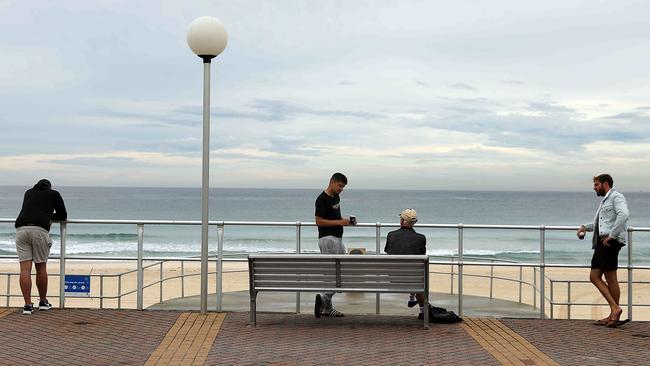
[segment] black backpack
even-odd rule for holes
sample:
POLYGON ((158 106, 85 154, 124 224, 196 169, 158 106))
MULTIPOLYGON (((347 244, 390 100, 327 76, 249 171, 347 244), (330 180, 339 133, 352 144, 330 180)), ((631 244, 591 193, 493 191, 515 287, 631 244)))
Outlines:
POLYGON ((429 308, 429 323, 452 323, 461 322, 464 320, 452 311, 449 311, 443 308, 437 307, 430 305, 429 308))

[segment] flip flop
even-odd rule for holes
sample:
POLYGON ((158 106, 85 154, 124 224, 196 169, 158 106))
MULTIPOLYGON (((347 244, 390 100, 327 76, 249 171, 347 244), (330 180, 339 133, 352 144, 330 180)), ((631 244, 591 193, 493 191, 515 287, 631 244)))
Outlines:
POLYGON ((613 321, 609 322, 606 326, 609 328, 615 328, 627 323, 630 322, 631 319, 624 319, 626 320, 621 320, 613 321))
POLYGON ((602 326, 608 325, 610 323, 609 319, 601 319, 594 322, 593 325, 602 326))

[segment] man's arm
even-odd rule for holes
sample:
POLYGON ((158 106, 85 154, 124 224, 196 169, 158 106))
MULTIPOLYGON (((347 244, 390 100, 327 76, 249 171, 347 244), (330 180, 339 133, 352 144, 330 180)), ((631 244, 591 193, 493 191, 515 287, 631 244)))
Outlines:
MULTIPOLYGON (((581 238, 580 234, 583 233, 588 232, 592 232, 594 229, 595 222, 596 218, 596 216, 595 216, 593 221, 589 223, 584 224, 579 227, 576 233, 576 234, 580 239, 584 238, 584 234, 581 238)), ((598 212, 595 214, 598 215, 598 212)))
POLYGON ((426 238, 423 234, 422 236, 422 240, 421 253, 419 254, 426 254, 426 238))
POLYGON ((51 219, 54 221, 66 221, 67 219, 67 213, 64 202, 61 196, 57 191, 56 194, 55 203, 54 207, 55 213, 53 214, 51 219))
POLYGON ((337 220, 325 219, 318 216, 315 216, 315 222, 317 226, 322 227, 344 226, 350 225, 349 224, 349 219, 345 218, 339 219, 337 220))
POLYGON ((617 237, 621 236, 624 232, 626 228, 626 224, 629 216, 629 211, 624 197, 622 194, 618 194, 613 197, 613 201, 614 209, 617 215, 615 222, 612 228, 610 233, 610 237, 617 237))
POLYGON ((384 250, 385 253, 390 254, 390 249, 392 242, 392 232, 388 233, 384 250))

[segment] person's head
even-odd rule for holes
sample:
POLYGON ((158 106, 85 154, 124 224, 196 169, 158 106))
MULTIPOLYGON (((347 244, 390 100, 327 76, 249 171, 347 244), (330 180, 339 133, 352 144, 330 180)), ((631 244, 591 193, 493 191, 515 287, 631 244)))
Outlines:
POLYGON ((51 189, 51 184, 49 180, 45 179, 40 179, 34 186, 35 189, 42 190, 51 189))
POLYGON ((593 188, 597 195, 598 196, 605 196, 610 189, 613 188, 613 178, 608 174, 602 174, 593 177, 594 187, 593 188))
POLYGON ((336 172, 338 173, 334 173, 330 179, 329 184, 327 188, 328 193, 332 194, 333 195, 339 195, 344 189, 348 182, 346 176, 341 173, 336 172))
POLYGON ((400 226, 403 227, 413 227, 413 226, 417 221, 417 214, 415 210, 408 208, 402 211, 399 216, 400 218, 400 226))

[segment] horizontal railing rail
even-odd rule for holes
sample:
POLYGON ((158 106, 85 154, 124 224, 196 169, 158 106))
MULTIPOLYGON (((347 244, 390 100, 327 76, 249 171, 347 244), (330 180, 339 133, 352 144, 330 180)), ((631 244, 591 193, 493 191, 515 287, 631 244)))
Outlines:
MULTIPOLYGON (((522 301, 522 286, 530 286, 533 292, 533 308, 537 308, 537 298, 539 298, 539 318, 546 318, 546 303, 550 304, 550 316, 553 317, 553 308, 557 305, 564 305, 569 307, 582 305, 601 306, 605 304, 573 302, 569 296, 567 301, 559 302, 554 299, 554 285, 558 283, 577 283, 588 282, 551 279, 545 273, 546 268, 590 268, 585 265, 554 263, 546 263, 545 256, 546 233, 550 231, 575 231, 577 226, 511 225, 441 224, 418 224, 417 227, 425 229, 457 229, 458 248, 456 256, 430 256, 440 258, 450 258, 446 261, 430 260, 430 264, 450 266, 450 272, 431 271, 431 274, 449 274, 451 279, 450 293, 454 293, 455 284, 458 296, 458 312, 463 315, 463 277, 489 278, 490 282, 490 299, 493 295, 493 280, 519 282, 519 302, 522 301), (464 230, 519 230, 539 232, 539 262, 525 262, 507 261, 492 259, 488 262, 474 259, 470 256, 464 254, 464 230), (519 278, 515 279, 494 275, 494 267, 508 267, 519 268, 519 278), (464 267, 490 267, 490 275, 464 274, 464 267), (533 268, 533 283, 522 279, 523 268, 533 268), (546 293, 547 281, 549 283, 550 297, 546 293)), ((99 295, 100 303, 105 299, 116 298, 120 301, 123 296, 137 293, 137 309, 143 309, 143 290, 156 285, 160 286, 160 300, 162 301, 162 284, 170 280, 200 275, 196 274, 184 274, 163 278, 162 273, 163 262, 180 261, 182 267, 185 262, 199 262, 201 258, 181 257, 144 257, 143 243, 145 225, 177 225, 200 226, 202 221, 194 220, 116 220, 94 219, 71 219, 60 223, 60 255, 52 255, 51 259, 59 259, 59 273, 64 274, 67 260, 120 261, 137 261, 136 269, 117 274, 100 274, 100 284, 106 278, 118 277, 118 295, 99 295), (95 224, 100 225, 135 225, 137 236, 137 257, 86 256, 71 256, 66 254, 67 225, 77 225, 95 224), (136 289, 121 293, 121 280, 124 275, 137 273, 136 289), (144 270, 155 266, 161 266, 160 280, 144 285, 144 270), (158 261, 147 266, 142 263, 146 261, 158 261)), ((294 227, 296 232, 295 241, 295 253, 304 253, 302 246, 302 227, 316 227, 315 222, 227 221, 209 221, 209 225, 217 226, 217 255, 209 260, 217 263, 217 270, 209 274, 216 274, 216 310, 220 311, 222 306, 222 293, 223 261, 243 261, 239 258, 229 258, 223 254, 225 226, 238 226, 294 227)), ((633 303, 634 284, 647 284, 642 281, 633 282, 633 270, 650 270, 649 266, 634 265, 632 261, 633 232, 650 232, 650 227, 629 227, 627 231, 628 239, 628 264, 620 267, 627 270, 627 281, 620 282, 627 284, 627 305, 628 315, 631 319, 634 306, 650 306, 650 304, 633 303)), ((355 227, 366 228, 375 228, 375 255, 381 254, 381 228, 398 228, 398 223, 358 223, 355 227)), ((56 275, 60 280, 59 305, 62 309, 65 305, 64 276, 56 275)), ((17 273, 0 273, 7 276, 7 304, 10 297, 10 278, 17 273)), ((0 218, 0 224, 14 224, 14 219, 0 218)), ((296 293, 296 311, 300 312, 300 293, 296 293)), ((376 294, 376 312, 380 314, 380 295, 376 294)), ((9 255, 0 255, 0 259, 13 259, 18 257, 9 255)), ((100 286, 100 292, 104 289, 100 286)))

